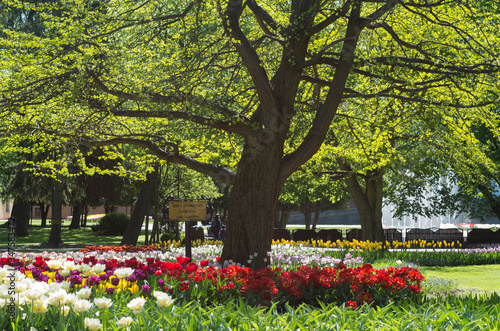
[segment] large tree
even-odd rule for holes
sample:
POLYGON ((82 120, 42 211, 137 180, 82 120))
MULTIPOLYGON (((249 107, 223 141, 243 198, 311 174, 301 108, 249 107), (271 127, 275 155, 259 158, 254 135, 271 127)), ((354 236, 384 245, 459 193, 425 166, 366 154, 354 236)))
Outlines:
MULTIPOLYGON (((59 5, 30 5, 33 10, 42 11, 46 32, 41 36, 6 29, 0 42, 2 52, 0 78, 2 94, 0 105, 3 114, 2 131, 9 134, 28 132, 48 141, 101 146, 116 144, 135 144, 156 157, 184 165, 232 185, 226 238, 222 259, 245 263, 250 254, 258 254, 256 267, 267 265, 265 259, 270 249, 280 190, 286 179, 319 150, 343 100, 355 98, 394 98, 402 102, 440 105, 441 111, 477 105, 476 95, 495 88, 497 67, 496 28, 487 24, 498 14, 474 1, 420 0, 345 0, 339 1, 303 0, 260 2, 255 0, 201 1, 150 1, 126 2, 113 0, 104 2, 63 2, 59 5)), ((25 7, 25 2, 10 1, 9 5, 25 7)))

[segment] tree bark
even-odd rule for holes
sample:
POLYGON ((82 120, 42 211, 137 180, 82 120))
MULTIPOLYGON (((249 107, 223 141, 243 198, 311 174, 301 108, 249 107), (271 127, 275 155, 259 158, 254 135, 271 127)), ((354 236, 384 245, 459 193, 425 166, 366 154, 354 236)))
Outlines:
POLYGON ((53 193, 51 226, 51 230, 48 243, 49 246, 55 248, 59 247, 63 243, 61 237, 62 208, 63 200, 63 185, 61 181, 54 180, 53 189, 53 193))
MULTIPOLYGON (((384 242, 385 240, 382 224, 382 201, 383 179, 384 169, 378 169, 367 173, 364 182, 364 189, 358 179, 358 175, 352 174, 346 178, 346 184, 356 206, 360 217, 362 233, 362 240, 367 240, 371 242, 384 242)), ((342 170, 352 172, 351 167, 340 160, 339 164, 342 170)))
POLYGON ((16 237, 27 237, 29 234, 28 227, 29 229, 30 211, 31 203, 21 198, 15 198, 14 203, 12 209, 11 216, 15 221, 15 233, 16 237))
POLYGON ((320 213, 320 208, 318 207, 316 207, 314 211, 315 211, 315 214, 312 226, 312 230, 316 230, 319 219, 320 213))
POLYGON ((42 227, 46 227, 47 225, 47 216, 49 211, 50 205, 45 205, 44 203, 40 203, 39 205, 41 213, 41 225, 42 227))
POLYGON ((146 180, 143 184, 136 204, 133 211, 130 221, 127 227, 121 242, 122 245, 137 245, 138 237, 139 237, 144 219, 148 212, 150 203, 155 186, 158 173, 158 167, 155 167, 155 170, 147 175, 146 180))
POLYGON ((81 220, 81 225, 82 227, 87 226, 87 219, 90 207, 88 205, 84 205, 83 208, 83 216, 81 220))
POLYGON ((159 243, 159 221, 156 217, 154 220, 153 227, 149 240, 149 244, 159 243))
POLYGON ((278 223, 278 228, 286 228, 287 223, 291 212, 290 210, 282 210, 281 212, 281 216, 278 223))
POLYGON ((312 204, 311 202, 307 202, 303 209, 304 218, 305 222, 305 226, 306 230, 309 230, 311 228, 312 210, 312 204))
POLYGON ((277 213, 278 197, 282 184, 279 177, 279 161, 281 157, 281 147, 274 145, 256 147, 252 150, 247 144, 241 160, 231 193, 228 217, 226 221, 227 228, 226 237, 221 258, 222 261, 230 261, 255 268, 263 268, 269 264, 269 258, 267 254, 271 247, 274 227, 277 213), (254 257, 249 264, 250 256, 254 257))
POLYGON ((71 229, 78 229, 80 226, 80 221, 82 213, 82 205, 80 204, 75 204, 73 207, 72 219, 70 224, 69 227, 71 229))
POLYGON ((149 216, 150 215, 146 214, 146 218, 145 231, 145 240, 144 245, 148 245, 149 243, 149 216))

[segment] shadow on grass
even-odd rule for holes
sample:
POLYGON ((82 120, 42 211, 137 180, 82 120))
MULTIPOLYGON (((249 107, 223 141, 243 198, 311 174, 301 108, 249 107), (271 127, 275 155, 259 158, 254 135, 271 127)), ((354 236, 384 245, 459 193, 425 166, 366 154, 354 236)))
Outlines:
POLYGON ((473 265, 471 266, 437 267, 419 267, 419 269, 428 280, 437 279, 442 279, 453 283, 450 289, 457 288, 474 293, 488 293, 495 292, 500 293, 500 265, 473 265))
MULTIPOLYGON (((122 236, 104 236, 95 234, 90 227, 82 227, 78 229, 70 229, 66 226, 62 226, 61 231, 61 239, 63 242, 62 248, 70 246, 79 247, 84 247, 88 245, 116 245, 121 243, 122 236)), ((50 236, 51 227, 41 227, 35 226, 28 229, 29 236, 25 237, 17 237, 15 242, 17 249, 30 248, 43 248, 48 246, 43 243, 47 243, 50 236)), ((3 228, 0 231, 0 249, 7 249, 8 235, 8 230, 3 228)), ((142 231, 138 241, 138 245, 144 244, 144 231, 142 231)))

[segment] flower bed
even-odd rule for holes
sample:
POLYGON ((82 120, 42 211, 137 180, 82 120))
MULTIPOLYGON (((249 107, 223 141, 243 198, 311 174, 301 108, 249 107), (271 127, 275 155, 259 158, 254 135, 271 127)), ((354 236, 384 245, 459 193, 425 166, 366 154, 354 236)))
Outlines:
MULTIPOLYGON (((86 219, 89 221, 94 221, 94 222, 99 220, 104 216, 107 214, 90 214, 92 215, 87 215, 86 219)), ((72 216, 67 216, 66 219, 71 220, 72 218, 72 216)))
POLYGON ((289 305, 296 306, 303 303, 315 306, 331 303, 352 309, 365 304, 380 305, 419 297, 423 278, 418 270, 410 267, 391 267, 377 271, 369 264, 359 265, 360 260, 348 255, 342 261, 330 258, 320 259, 312 258, 311 264, 287 268, 277 267, 255 270, 236 265, 220 265, 216 255, 207 256, 208 250, 195 255, 195 260, 191 261, 174 251, 170 252, 140 250, 136 252, 90 252, 55 254, 19 254, 12 259, 5 254, 0 260, 0 299, 0 304, 6 307, 0 320, 7 321, 10 313, 17 319, 13 322, 28 328, 32 326, 59 325, 69 324, 80 330, 88 329, 93 330, 120 327, 133 323, 137 325, 151 313, 194 302, 203 306, 215 306, 241 300, 252 306, 274 306, 281 310, 289 305))

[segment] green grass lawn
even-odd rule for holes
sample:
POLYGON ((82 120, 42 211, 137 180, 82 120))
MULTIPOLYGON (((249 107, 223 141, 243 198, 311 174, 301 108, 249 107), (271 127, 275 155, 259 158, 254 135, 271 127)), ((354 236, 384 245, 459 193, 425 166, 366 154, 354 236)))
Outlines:
MULTIPOLYGON (((86 245, 109 245, 120 244, 122 236, 105 236, 97 235, 92 231, 90 227, 83 227, 79 229, 70 229, 66 226, 62 226, 61 231, 61 239, 64 244, 85 246, 86 245)), ((50 226, 42 227, 35 226, 29 228, 29 237, 16 237, 16 245, 18 250, 25 248, 35 248, 41 244, 47 242, 49 238, 51 229, 50 226)), ((8 229, 2 228, 0 231, 0 248, 6 248, 8 240, 8 229)), ((143 229, 138 240, 138 244, 144 244, 145 237, 143 229)))
POLYGON ((457 288, 460 292, 487 293, 496 292, 500 294, 500 265, 475 265, 471 266, 443 267, 420 267, 418 268, 426 278, 430 281, 438 279, 444 279, 452 282, 451 288, 457 288))

